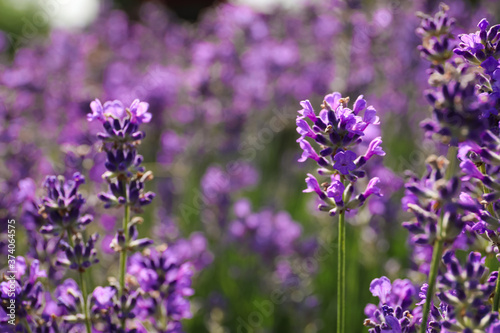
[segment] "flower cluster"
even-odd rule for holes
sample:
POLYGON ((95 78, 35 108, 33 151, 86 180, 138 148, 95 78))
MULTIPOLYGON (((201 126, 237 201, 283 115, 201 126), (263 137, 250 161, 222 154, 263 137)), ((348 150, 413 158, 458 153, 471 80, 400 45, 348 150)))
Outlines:
POLYGON ((323 211, 328 211, 332 215, 362 206, 370 195, 381 195, 378 185, 381 179, 374 177, 369 181, 364 191, 351 200, 354 189, 353 185, 357 179, 365 177, 365 173, 362 169, 366 162, 375 155, 384 156, 385 154, 381 146, 382 142, 380 137, 375 138, 369 143, 368 147, 363 155, 358 155, 355 151, 362 141, 366 129, 371 125, 379 125, 379 119, 373 106, 368 106, 363 96, 359 96, 353 105, 352 109, 348 108, 349 98, 343 98, 340 93, 336 92, 325 96, 322 109, 317 116, 311 104, 308 100, 301 102, 302 110, 300 110, 296 121, 297 131, 301 136, 297 141, 303 150, 302 157, 298 160, 302 162, 312 158, 320 167, 318 173, 323 176, 330 176, 330 182, 325 182, 320 185, 315 177, 309 173, 306 179, 307 189, 303 192, 316 192, 323 202, 318 208, 323 211), (307 139, 312 139, 320 147, 318 154, 307 139))
POLYGON ((455 23, 455 19, 449 17, 448 14, 449 7, 445 4, 441 2, 440 6, 440 10, 433 16, 420 12, 417 14, 421 19, 421 23, 416 31, 422 40, 422 45, 417 46, 421 53, 421 56, 436 65, 443 64, 446 60, 450 59, 453 54, 450 48, 451 40, 453 38, 452 29, 455 23))
MULTIPOLYGON (((498 276, 498 272, 488 273, 488 269, 484 266, 485 258, 479 253, 470 251, 466 264, 462 267, 452 251, 443 254, 443 262, 446 266, 446 272, 438 278, 438 291, 437 295, 441 302, 440 308, 445 308, 441 317, 443 318, 439 328, 444 328, 451 332, 458 332, 479 330, 484 331, 493 324, 498 322, 498 312, 492 312, 492 308, 489 300, 490 295, 494 292, 496 281, 498 276)), ((429 325, 437 329, 436 324, 431 321, 429 325)), ((439 310, 435 308, 431 313, 439 310)))
POLYGON ((129 108, 125 108, 120 101, 108 101, 102 105, 99 100, 91 102, 92 113, 87 115, 89 121, 100 120, 106 132, 98 134, 98 138, 103 141, 102 149, 108 154, 105 164, 107 171, 102 175, 109 185, 110 192, 106 193, 100 193, 99 198, 104 201, 107 208, 120 206, 125 204, 129 206, 135 211, 140 212, 142 206, 150 204, 155 195, 152 191, 144 193, 144 183, 152 178, 152 172, 145 172, 144 168, 140 166, 143 160, 142 156, 137 154, 136 147, 145 136, 144 132, 139 130, 139 125, 151 121, 151 114, 147 112, 149 105, 136 99, 129 108))
POLYGON ((373 280, 370 285, 370 291, 374 296, 379 298, 380 302, 378 306, 373 304, 368 304, 365 309, 365 314, 368 318, 365 320, 364 325, 369 328, 369 333, 379 333, 383 332, 404 333, 415 332, 415 326, 418 322, 420 318, 420 314, 418 310, 411 310, 416 294, 415 288, 410 280, 395 280, 392 284, 387 277, 383 276, 373 280))
POLYGON ((194 292, 191 286, 191 277, 193 274, 191 264, 181 262, 177 253, 169 248, 160 248, 147 249, 143 254, 137 253, 130 257, 128 268, 128 273, 133 277, 130 283, 133 288, 138 288, 143 291, 137 302, 134 312, 141 321, 148 320, 157 331, 162 331, 162 325, 168 323, 167 330, 174 332, 173 328, 180 326, 180 320, 188 318, 191 318, 190 304, 187 297, 191 296, 194 292))
POLYGON ((458 47, 453 50, 455 54, 463 57, 472 64, 479 65, 484 68, 487 74, 491 74, 497 67, 497 63, 493 62, 500 57, 500 25, 491 26, 488 30, 489 23, 484 17, 477 25, 480 30, 474 33, 466 34, 462 34, 458 36, 460 40, 458 47))
POLYGON ((40 232, 47 234, 59 235, 60 234, 73 236, 74 232, 84 230, 86 225, 93 221, 93 217, 89 214, 81 216, 80 210, 85 202, 85 200, 78 190, 81 185, 85 183, 85 178, 79 173, 75 173, 72 179, 66 181, 64 177, 48 176, 44 182, 44 186, 47 192, 47 196, 42 199, 42 203, 39 212, 45 219, 47 223, 41 227, 40 232))
POLYGON ((43 302, 44 298, 44 288, 40 279, 46 277, 46 272, 40 269, 40 262, 34 259, 29 265, 24 257, 18 256, 15 260, 15 272, 8 276, 4 276, 3 280, 0 284, 0 328, 11 331, 13 323, 16 325, 18 321, 24 321, 29 320, 33 321, 40 320, 41 323, 51 319, 43 316, 44 306, 43 302))
MULTIPOLYGON (((142 156, 137 154, 137 146, 145 136, 144 132, 139 130, 139 125, 150 121, 152 117, 148 110, 149 104, 135 99, 129 108, 125 108, 119 100, 105 102, 104 107, 98 99, 91 103, 92 114, 88 114, 88 121, 97 120, 101 122, 106 132, 98 134, 98 138, 102 141, 102 149, 107 153, 105 165, 107 170, 102 176, 108 184, 110 191, 101 193, 97 196, 105 203, 105 208, 118 207, 124 206, 136 212, 141 212, 143 206, 150 204, 155 196, 155 192, 144 192, 145 182, 153 179, 153 173, 145 171, 141 164, 143 160, 142 156)), ((142 219, 133 219, 124 223, 124 228, 118 231, 111 246, 117 252, 140 250, 152 243, 149 239, 137 239, 138 234, 136 225, 142 219)))
POLYGON ((494 55, 495 43, 497 39, 498 27, 493 27, 487 32, 488 22, 484 19, 479 23, 480 31, 473 34, 459 36, 462 42, 453 52, 460 57, 453 58, 452 46, 450 40, 453 36, 450 32, 454 22, 447 14, 448 7, 443 5, 435 17, 424 16, 420 28, 416 31, 422 38, 423 45, 419 48, 424 51, 423 56, 433 63, 432 73, 429 78, 429 84, 434 87, 426 92, 426 96, 433 108, 434 119, 425 120, 422 124, 423 128, 430 134, 435 134, 440 137, 441 141, 455 145, 466 140, 479 141, 482 133, 492 127, 498 127, 498 112, 495 108, 497 100, 490 100, 497 94, 491 94, 495 85, 490 79, 499 64, 494 55), (475 67, 480 64, 488 76, 481 75, 475 67), (436 57, 430 53, 429 49, 440 55, 436 57))
POLYGON ((85 243, 80 234, 77 234, 71 237, 74 239, 72 241, 73 247, 63 240, 60 241, 60 247, 63 252, 64 250, 65 258, 58 258, 56 264, 68 267, 71 269, 83 272, 92 265, 98 263, 97 252, 95 248, 95 244, 100 235, 96 234, 92 235, 85 243))
POLYGON ((427 158, 427 171, 423 178, 419 179, 415 176, 410 176, 405 186, 406 190, 406 194, 402 200, 404 208, 412 212, 415 216, 415 221, 405 222, 402 224, 412 235, 411 240, 413 244, 423 245, 428 244, 432 245, 437 238, 442 239, 448 242, 452 243, 462 231, 468 217, 464 212, 471 208, 469 204, 471 197, 462 191, 459 177, 453 177, 447 181, 445 176, 449 161, 442 156, 438 157, 432 155, 427 158), (437 220, 442 219, 442 223, 440 226, 437 220))

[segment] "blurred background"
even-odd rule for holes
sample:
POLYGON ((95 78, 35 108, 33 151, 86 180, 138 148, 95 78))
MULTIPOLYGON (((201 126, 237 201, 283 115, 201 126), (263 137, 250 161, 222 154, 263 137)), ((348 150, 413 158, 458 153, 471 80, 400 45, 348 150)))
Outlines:
MULTIPOLYGON (((392 279, 413 276, 417 282, 426 278, 414 268, 423 264, 417 254, 408 259, 407 233, 400 225, 407 217, 401 208, 402 185, 407 168, 421 175, 427 154, 440 150, 423 136, 418 123, 430 114, 422 95, 427 86, 426 62, 419 58, 416 12, 436 12, 439 1, 363 0, 339 1, 246 0, 232 1, 173 0, 159 1, 35 0, 0 0, 0 218, 19 218, 25 228, 20 233, 18 253, 41 259, 47 269, 54 269, 54 278, 46 283, 55 285, 62 276, 37 245, 45 241, 36 234, 37 223, 27 202, 43 195, 41 184, 46 175, 82 173, 90 179, 84 187, 89 209, 96 217, 91 230, 101 233, 99 269, 93 269, 93 284, 102 283, 116 271, 116 258, 108 246, 121 218, 120 211, 104 211, 95 194, 104 188, 102 178, 104 157, 96 144, 97 125, 86 122, 90 102, 98 97, 101 101, 118 99, 129 105, 136 97, 149 103, 154 121, 143 128, 148 135, 139 149, 155 178, 151 189, 158 194, 153 205, 147 208, 140 234, 176 247, 195 265, 193 318, 184 322, 186 332, 331 332, 335 326, 336 219, 316 211, 316 197, 302 192, 306 175, 316 170, 312 162, 298 163, 302 151, 296 142, 295 118, 301 100, 309 99, 318 112, 324 95, 336 90, 354 100, 361 94, 377 109, 382 125, 367 134, 368 139, 381 135, 387 155, 372 162, 368 174, 381 178, 384 197, 372 199, 366 208, 347 217, 348 332, 363 332, 364 306, 377 300, 367 291, 371 280, 384 274, 392 279), (26 199, 26 183, 31 189, 32 197, 26 199)), ((451 15, 457 19, 456 33, 475 31, 478 20, 486 16, 493 24, 500 21, 500 4, 496 1, 457 0, 449 3, 451 15)))

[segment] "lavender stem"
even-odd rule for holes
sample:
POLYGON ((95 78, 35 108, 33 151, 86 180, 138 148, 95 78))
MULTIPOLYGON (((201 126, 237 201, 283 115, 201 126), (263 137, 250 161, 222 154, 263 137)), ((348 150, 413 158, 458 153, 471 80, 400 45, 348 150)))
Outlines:
MULTIPOLYGON (((493 307, 492 311, 496 312, 499 310, 500 302, 500 279, 498 278, 497 278, 495 290, 493 303, 493 307)), ((488 211, 492 216, 496 216, 495 212, 494 212, 492 203, 490 203, 486 206, 488 211)), ((480 170, 482 174, 486 175, 486 168, 484 163, 479 166, 479 170, 480 170)), ((491 193, 490 189, 483 184, 483 190, 484 194, 488 194, 491 193)), ((499 276, 500 274, 500 266, 498 270, 499 272, 499 276)))
MULTIPOLYGON (((86 281, 84 278, 84 272, 78 270, 79 281, 79 285, 82 292, 83 305, 83 309, 85 321, 86 331, 87 333, 91 333, 92 331, 89 314, 88 311, 88 306, 87 302, 88 294, 87 290, 86 281)), ((74 243, 72 237, 68 233, 68 238, 70 246, 74 249, 74 243)), ((78 264, 80 265, 79 258, 78 260, 78 264)))
MULTIPOLYGON (((123 248, 120 253, 120 270, 119 274, 120 290, 120 299, 124 295, 125 285, 126 264, 127 260, 127 249, 123 248)), ((129 191, 125 190, 126 195, 125 212, 123 222, 123 230, 125 238, 125 244, 128 244, 129 233, 128 229, 128 225, 130 218, 130 207, 128 204, 129 199, 128 198, 128 192, 129 191)), ((126 320, 124 316, 121 321, 123 330, 125 328, 125 322, 126 320)), ((126 189, 126 184, 124 184, 124 188, 126 189)))
POLYGON ((32 333, 32 331, 26 318, 24 318, 23 321, 23 323, 28 333, 32 333))
MULTIPOLYGON (((420 333, 425 333, 427 330, 427 322, 429 314, 437 277, 438 273, 439 263, 441 259, 444 245, 444 238, 442 233, 443 227, 443 213, 442 211, 438 224, 436 241, 434 243, 432 259, 429 275, 428 287, 426 295, 426 300, 424 305, 420 330, 420 333)), ((453 176, 456 167, 457 153, 457 147, 450 146, 448 150, 448 154, 447 158, 449 162, 445 177, 448 181, 453 176)))
MULTIPOLYGON (((497 277, 495 291, 494 296, 493 307, 492 311, 497 312, 498 312, 500 303, 500 279, 498 278, 497 277)), ((500 276, 500 267, 498 271, 499 273, 500 276)))
POLYGON ((87 333, 91 333, 92 331, 87 302, 88 294, 86 282, 85 277, 85 272, 79 272, 80 283, 82 290, 83 304, 84 310, 85 322, 87 333))
POLYGON ((345 282, 345 273, 346 243, 345 239, 346 235, 345 224, 345 212, 342 211, 339 215, 338 236, 338 271, 337 284, 338 294, 337 317, 337 332, 341 333, 345 332, 345 291, 346 287, 345 282))
MULTIPOLYGON (((440 259, 442 255, 443 247, 443 241, 441 237, 438 237, 434 243, 432 260, 431 265, 425 304, 424 303, 423 314, 420 330, 421 333, 425 333, 427 330, 427 323, 428 317, 430 310, 431 303, 434 292, 440 259)), ((440 225, 442 220, 440 219, 440 225)))

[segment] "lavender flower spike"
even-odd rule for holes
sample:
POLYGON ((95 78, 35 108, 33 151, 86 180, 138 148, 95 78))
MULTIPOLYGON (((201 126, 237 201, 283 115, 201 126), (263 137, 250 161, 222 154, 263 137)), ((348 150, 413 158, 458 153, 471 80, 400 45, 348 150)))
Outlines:
POLYGON ((359 145, 363 142, 363 138, 368 127, 380 124, 379 119, 374 108, 368 105, 363 96, 359 96, 354 103, 352 109, 348 107, 349 101, 348 97, 343 98, 340 93, 336 92, 325 96, 321 109, 317 116, 311 104, 308 100, 299 103, 303 107, 296 119, 297 131, 301 136, 297 141, 304 152, 298 162, 304 162, 308 159, 314 160, 320 167, 318 173, 323 176, 329 176, 328 181, 320 183, 310 173, 306 179, 307 188, 302 192, 315 192, 323 202, 317 207, 322 211, 328 211, 331 216, 339 214, 338 233, 338 279, 337 332, 343 333, 345 329, 345 212, 361 207, 370 195, 381 195, 378 185, 380 180, 376 177, 370 180, 365 191, 356 193, 353 197, 358 180, 366 176, 366 172, 360 168, 375 155, 384 157, 385 153, 381 147, 382 141, 380 137, 371 141, 365 154, 359 155, 359 145), (312 145, 308 140, 313 140, 318 149, 314 149, 312 145))

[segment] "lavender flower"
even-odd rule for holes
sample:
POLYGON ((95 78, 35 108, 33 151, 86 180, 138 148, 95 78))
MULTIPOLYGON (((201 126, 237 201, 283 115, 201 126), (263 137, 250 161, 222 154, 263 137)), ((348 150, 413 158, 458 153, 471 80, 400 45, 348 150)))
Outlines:
MULTIPOLYGON (((493 312, 488 299, 495 289, 496 281, 498 277, 498 271, 488 274, 488 270, 484 265, 485 257, 482 258, 480 253, 474 252, 469 253, 466 265, 462 267, 453 252, 446 252, 443 257, 443 261, 447 268, 446 273, 438 278, 438 297, 442 302, 440 307, 445 310, 441 312, 442 321, 433 323, 433 324, 452 332, 471 332, 478 330, 484 331, 493 324, 498 322, 498 312, 493 312)), ((435 313, 439 309, 434 309, 435 313)))
POLYGON ((306 180, 307 188, 304 192, 316 192, 324 203, 319 206, 319 210, 328 211, 333 215, 362 206, 368 197, 372 195, 382 196, 376 185, 379 180, 375 177, 369 181, 366 190, 350 200, 354 190, 353 186, 357 179, 365 177, 365 172, 360 168, 375 155, 384 156, 385 154, 381 147, 382 140, 379 136, 371 141, 365 154, 359 156, 353 151, 363 141, 364 131, 371 125, 379 125, 379 119, 373 106, 368 106, 363 96, 359 96, 351 109, 348 108, 349 98, 342 98, 340 93, 335 92, 326 96, 318 117, 315 113, 309 101, 302 101, 301 105, 305 108, 299 111, 300 116, 297 117, 297 132, 302 136, 297 140, 304 152, 299 161, 303 162, 308 158, 314 160, 320 167, 318 173, 323 176, 330 175, 330 181, 320 185, 314 176, 309 174, 306 180), (320 148, 319 155, 305 138, 312 138, 320 148), (308 121, 313 122, 311 126, 308 121))
POLYGON ((139 288, 144 291, 138 300, 138 306, 133 310, 135 314, 144 320, 148 320, 156 329, 161 330, 159 326, 161 322, 166 320, 170 326, 184 318, 191 318, 190 306, 187 297, 193 294, 191 287, 191 280, 192 272, 190 263, 180 263, 175 252, 170 249, 154 248, 145 250, 144 254, 137 253, 130 257, 130 262, 128 266, 128 273, 134 277, 131 283, 134 288, 139 288), (156 311, 157 307, 163 310, 163 314, 156 311), (149 316, 153 313, 153 317, 149 316))
POLYGON ((406 195, 403 199, 404 206, 415 215, 415 221, 408 222, 404 222, 403 226, 409 230, 414 236, 412 236, 412 242, 420 245, 429 244, 433 244, 437 237, 446 241, 451 242, 462 232, 467 217, 463 213, 467 205, 464 196, 460 197, 460 182, 458 178, 454 177, 447 181, 445 177, 446 170, 449 162, 443 157, 437 157, 433 155, 427 159, 428 166, 426 174, 422 180, 414 178, 409 180, 405 186, 407 190, 406 195), (444 218, 442 226, 437 225, 441 214, 444 218))
POLYGON ((463 57, 473 64, 480 65, 492 57, 498 59, 500 56, 499 35, 500 25, 491 26, 488 30, 489 23, 484 17, 477 25, 480 30, 474 33, 468 34, 462 34, 458 36, 461 42, 455 50, 454 48, 454 53, 463 57))
POLYGON ((142 156, 136 154, 136 147, 145 136, 144 132, 138 130, 140 123, 150 121, 151 115, 147 112, 148 104, 137 100, 127 109, 118 101, 106 102, 103 108, 98 99, 90 104, 94 112, 88 116, 89 121, 97 120, 101 121, 106 132, 97 135, 103 142, 103 148, 107 153, 107 160, 105 164, 108 171, 103 174, 103 178, 108 182, 111 192, 99 194, 99 198, 104 201, 106 208, 117 207, 126 204, 135 211, 140 212, 142 207, 151 203, 155 195, 153 192, 144 192, 144 183, 152 178, 152 172, 145 172, 144 168, 140 166, 142 162, 142 156))
POLYGON ((137 224, 142 223, 142 219, 138 218, 134 218, 129 224, 128 229, 128 239, 126 239, 123 231, 120 229, 113 239, 110 244, 110 248, 116 252, 127 251, 134 252, 142 250, 148 246, 153 244, 153 241, 151 239, 145 238, 138 239, 138 235, 137 224))
MULTIPOLYGON (((480 140, 481 133, 496 125, 495 120, 490 117, 490 113, 498 114, 494 107, 495 102, 488 101, 488 95, 482 92, 493 90, 490 82, 480 89, 476 86, 482 79, 475 73, 474 68, 466 63, 461 58, 455 59, 451 58, 451 46, 448 41, 453 20, 448 17, 447 8, 442 6, 434 18, 424 16, 420 28, 416 30, 423 38, 422 50, 427 50, 426 45, 429 39, 435 41, 434 46, 438 45, 439 52, 447 54, 437 60, 429 55, 429 60, 433 62, 433 69, 428 82, 434 87, 426 92, 426 96, 433 108, 434 119, 422 122, 422 126, 430 134, 436 134, 444 142, 454 145, 468 139, 476 141, 480 140), (430 27, 432 31, 425 33, 421 32, 430 27), (443 24, 447 25, 446 29, 441 28, 443 24)), ((463 43, 453 51, 458 55, 463 56, 465 61, 475 65, 481 64, 486 70, 486 74, 492 74, 498 65, 498 61, 493 58, 486 59, 483 49, 486 42, 486 30, 480 30, 476 35, 459 36, 468 42, 468 46, 463 43), (471 49, 481 60, 471 53, 471 49), (479 38, 480 34, 485 36, 479 38), (476 45, 476 41, 481 43, 476 45)), ((486 29, 487 22, 483 19, 479 25, 482 29, 486 29)), ((492 38, 496 38, 497 28, 491 30, 492 38)), ((427 51, 426 55, 431 54, 427 51)))
POLYGON ((42 284, 38 279, 46 277, 46 272, 40 269, 40 262, 34 259, 29 266, 24 257, 18 256, 16 259, 15 274, 4 275, 4 279, 0 284, 0 305, 4 313, 0 321, 0 325, 5 329, 13 327, 13 322, 17 330, 23 330, 23 321, 28 321, 29 327, 43 327, 44 323, 42 319, 39 323, 38 319, 41 315, 44 307, 43 300, 44 289, 42 284))
POLYGON ((153 192, 144 193, 144 183, 153 178, 152 173, 141 166, 142 157, 136 153, 136 148, 145 134, 139 130, 139 124, 151 121, 151 114, 147 112, 149 104, 135 100, 129 108, 124 108, 120 101, 106 102, 103 107, 97 99, 91 105, 93 113, 88 115, 89 120, 100 120, 107 132, 97 135, 103 142, 103 149, 107 152, 106 171, 102 176, 109 184, 110 192, 100 194, 99 198, 104 201, 106 208, 124 206, 125 210, 123 229, 119 230, 110 245, 115 251, 120 253, 119 288, 112 287, 99 287, 94 290, 92 298, 93 305, 92 310, 99 320, 99 325, 109 331, 130 329, 136 330, 145 330, 140 322, 146 322, 157 331, 180 331, 180 320, 191 317, 190 306, 187 297, 192 295, 191 282, 192 271, 191 264, 182 262, 174 247, 166 249, 164 245, 161 250, 151 249, 143 250, 154 242, 146 238, 139 239, 137 225, 143 222, 139 217, 130 218, 129 211, 142 212, 141 207, 150 204, 155 195, 153 192), (127 252, 143 251, 143 254, 136 253, 127 260, 127 252), (129 273, 129 278, 125 279, 125 272, 129 273))
POLYGON ((410 280, 395 280, 392 284, 386 276, 372 280, 370 286, 370 290, 374 297, 378 297, 380 301, 379 306, 372 304, 368 304, 365 309, 365 314, 369 317, 365 320, 364 325, 369 328, 370 333, 390 332, 395 333, 399 333, 416 332, 416 325, 420 317, 418 310, 410 310, 417 292, 410 280))
POLYGON ((60 247, 63 252, 64 250, 65 258, 59 258, 56 263, 59 265, 68 267, 71 269, 83 272, 90 267, 90 266, 99 262, 97 258, 97 252, 95 248, 95 244, 100 235, 94 233, 85 243, 82 238, 78 233, 77 235, 73 236, 72 246, 64 241, 60 241, 60 247))
POLYGON ((84 230, 86 225, 92 222, 93 219, 91 215, 80 216, 80 209, 86 201, 78 191, 78 188, 85 183, 85 178, 79 173, 75 173, 72 180, 65 181, 64 177, 48 176, 44 182, 44 186, 47 190, 47 196, 42 199, 42 203, 39 212, 45 218, 48 224, 41 227, 40 232, 47 234, 59 235, 61 233, 71 236, 74 232, 84 230))
POLYGON ((423 44, 418 47, 423 57, 428 59, 431 62, 436 65, 442 64, 449 59, 450 59, 453 53, 450 48, 450 41, 453 37, 452 32, 451 31, 455 23, 455 19, 449 17, 448 14, 449 7, 441 2, 439 10, 433 17, 420 12, 418 14, 422 20, 420 26, 416 31, 417 33, 422 39, 423 44))
POLYGON ((329 176, 331 182, 325 182, 320 185, 316 179, 310 173, 306 179, 307 189, 303 192, 316 192, 323 202, 317 207, 322 211, 328 211, 331 216, 339 214, 338 231, 338 261, 337 290, 338 294, 337 315, 337 331, 341 333, 345 332, 345 236, 345 212, 362 207, 369 195, 381 196, 380 189, 376 186, 379 180, 376 176, 369 181, 366 190, 351 200, 357 180, 366 176, 366 172, 360 168, 374 155, 386 155, 380 147, 381 141, 380 137, 373 139, 364 155, 359 156, 353 151, 362 143, 365 132, 370 125, 379 125, 379 119, 373 106, 368 106, 363 96, 359 96, 354 103, 352 109, 348 108, 349 98, 342 98, 341 93, 335 92, 326 96, 322 105, 322 109, 317 117, 309 101, 301 101, 302 109, 296 119, 297 132, 302 136, 297 140, 304 152, 299 161, 303 162, 307 158, 313 159, 320 167, 318 173, 322 176, 329 176), (320 150, 318 155, 305 138, 313 139, 318 145, 320 150), (309 121, 313 124, 311 128, 309 121))
POLYGON ((77 309, 80 305, 81 301, 81 293, 78 284, 72 279, 65 279, 62 284, 57 287, 54 293, 54 296, 57 301, 58 306, 62 308, 61 314, 69 314, 78 313, 77 309))
POLYGON ((64 321, 74 324, 83 321, 85 324, 87 333, 90 333, 92 324, 88 310, 86 279, 84 277, 86 270, 92 265, 98 262, 96 249, 94 248, 96 240, 98 239, 98 234, 94 234, 85 242, 82 232, 86 226, 93 221, 93 217, 88 214, 80 217, 80 210, 85 201, 80 193, 77 192, 79 186, 85 182, 85 178, 80 173, 75 173, 72 180, 65 182, 64 176, 57 178, 54 176, 47 177, 44 186, 47 188, 48 196, 43 199, 41 207, 39 211, 42 217, 49 221, 49 225, 43 225, 39 232, 53 235, 63 234, 57 240, 57 244, 64 254, 60 255, 54 263, 58 266, 64 266, 77 271, 79 278, 79 285, 83 292, 81 298, 82 300, 81 313, 74 313, 64 318, 64 321))

